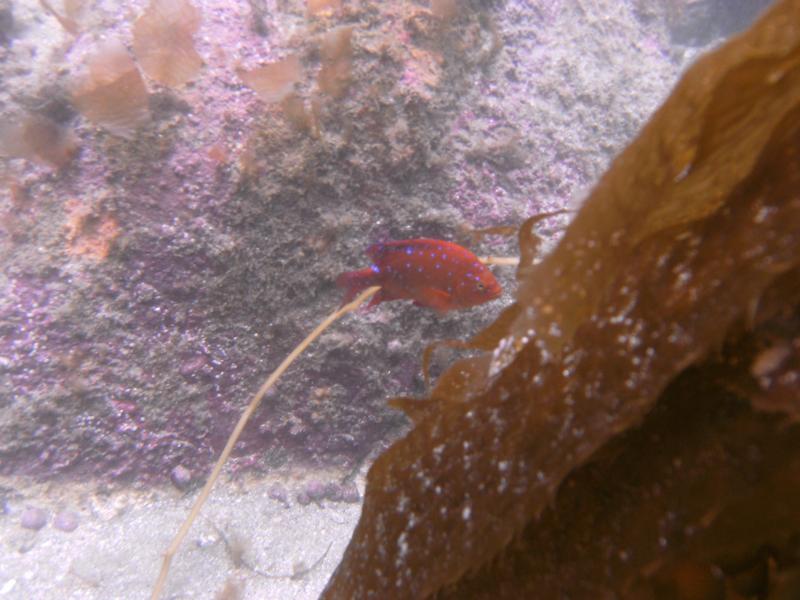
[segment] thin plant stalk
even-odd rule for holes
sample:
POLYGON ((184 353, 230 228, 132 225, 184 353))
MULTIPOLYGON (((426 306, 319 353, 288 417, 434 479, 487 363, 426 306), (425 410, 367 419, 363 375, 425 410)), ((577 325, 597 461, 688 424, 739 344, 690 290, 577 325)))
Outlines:
POLYGON ((519 257, 491 256, 487 256, 485 257, 480 257, 479 260, 483 263, 489 265, 514 266, 519 265, 519 257))
POLYGON ((200 512, 245 426, 260 404, 263 398, 286 370, 306 349, 318 337, 337 320, 346 314, 353 311, 380 289, 378 286, 373 286, 363 292, 351 302, 343 306, 326 318, 294 349, 265 381, 253 397, 237 423, 199 496, 195 502, 187 518, 184 522, 164 555, 160 572, 151 595, 151 600, 158 600, 166 583, 172 560, 200 512))

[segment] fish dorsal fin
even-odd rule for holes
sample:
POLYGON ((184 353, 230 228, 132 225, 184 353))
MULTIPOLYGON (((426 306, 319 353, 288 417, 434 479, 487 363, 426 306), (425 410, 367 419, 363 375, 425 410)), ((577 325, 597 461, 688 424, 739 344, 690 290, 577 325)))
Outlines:
POLYGON ((375 243, 369 246, 366 251, 367 256, 377 263, 387 252, 396 251, 405 251, 406 248, 415 248, 420 240, 414 239, 410 240, 399 240, 375 243))
POLYGON ((454 256, 461 254, 465 252, 471 255, 469 251, 454 244, 446 241, 427 238, 416 238, 412 239, 390 241, 373 244, 367 248, 366 253, 373 261, 378 262, 387 252, 396 251, 406 252, 423 251, 450 253, 454 256))
POLYGON ((366 255, 374 262, 378 262, 385 252, 386 250, 386 243, 376 243, 367 247, 366 251, 366 255))

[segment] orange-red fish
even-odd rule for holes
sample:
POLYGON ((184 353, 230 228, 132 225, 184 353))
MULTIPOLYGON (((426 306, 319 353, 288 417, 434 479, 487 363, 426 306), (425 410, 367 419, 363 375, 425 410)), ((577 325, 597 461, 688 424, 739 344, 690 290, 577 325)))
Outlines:
POLYGON ((337 279, 337 285, 345 290, 344 305, 369 286, 381 287, 370 302, 369 307, 385 301, 409 299, 419 306, 429 307, 441 312, 478 305, 497 298, 503 290, 489 269, 470 251, 454 243, 433 239, 420 238, 381 243, 370 246, 366 252, 373 263, 370 267, 341 274, 337 279))

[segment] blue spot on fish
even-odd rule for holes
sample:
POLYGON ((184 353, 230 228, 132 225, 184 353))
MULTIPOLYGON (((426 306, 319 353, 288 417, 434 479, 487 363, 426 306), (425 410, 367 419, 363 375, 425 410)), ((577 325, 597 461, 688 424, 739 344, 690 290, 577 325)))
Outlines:
POLYGON ((380 269, 377 265, 373 264, 372 264, 370 268, 372 272, 378 274, 380 273, 380 269))
POLYGON ((413 253, 413 248, 409 246, 410 247, 406 247, 405 251, 407 255, 412 255, 413 253))

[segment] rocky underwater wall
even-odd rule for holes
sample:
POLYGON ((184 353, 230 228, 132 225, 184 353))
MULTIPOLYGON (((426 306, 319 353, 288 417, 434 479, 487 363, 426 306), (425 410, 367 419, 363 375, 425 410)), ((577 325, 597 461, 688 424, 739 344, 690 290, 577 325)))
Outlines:
POLYGON ((613 163, 576 216, 557 248, 538 265, 531 262, 533 239, 524 225, 517 301, 470 343, 488 353, 453 365, 427 399, 398 401, 415 421, 414 429, 377 459, 369 472, 363 514, 352 540, 324 595, 325 600, 363 598, 800 598, 800 296, 800 1, 778 1, 752 28, 696 62, 632 144, 613 163))
MULTIPOLYGON (((341 299, 334 282, 338 273, 357 266, 370 242, 393 237, 453 234, 460 227, 508 218, 517 208, 503 202, 503 214, 481 197, 497 194, 485 153, 520 175, 524 161, 496 108, 461 104, 476 82, 496 78, 481 70, 495 60, 501 43, 490 9, 476 5, 438 12, 413 4, 292 0, 273 11, 266 0, 136 0, 121 8, 117 1, 0 2, 0 356, 0 475, 83 479, 149 485, 174 479, 200 481, 217 456, 249 396, 264 377, 341 299), (481 130, 490 119, 496 133, 481 130)), ((299 464, 348 474, 409 425, 403 415, 385 406, 385 395, 422 389, 415 348, 460 328, 464 317, 441 319, 413 310, 371 315, 328 336, 282 382, 237 446, 232 470, 267 470, 299 464)))
MULTIPOLYGON (((364 265, 364 250, 373 242, 424 236, 454 240, 481 254, 517 254, 514 243, 494 235, 475 245, 466 231, 518 224, 530 215, 563 208, 601 174, 668 92, 679 72, 699 49, 742 26, 766 0, 682 2, 595 0, 394 2, 291 0, 274 9, 270 0, 130 0, 122 10, 116 0, 0 1, 0 329, 0 475, 150 486, 173 479, 189 486, 205 477, 247 400, 262 380, 341 299, 334 282, 339 273, 364 265)), ((399 302, 357 316, 328 333, 287 373, 244 432, 230 463, 232 473, 310 466, 347 476, 408 429, 408 419, 386 405, 385 397, 424 392, 418 356, 431 340, 462 336, 487 324, 516 289, 511 268, 494 268, 507 293, 499 302, 443 316, 399 302)), ((537 233, 553 241, 567 216, 541 223, 537 233)))

